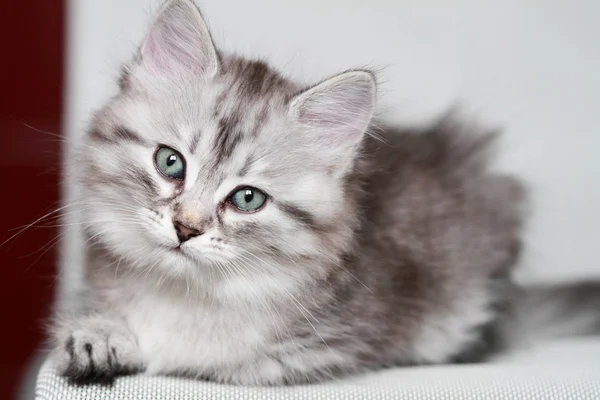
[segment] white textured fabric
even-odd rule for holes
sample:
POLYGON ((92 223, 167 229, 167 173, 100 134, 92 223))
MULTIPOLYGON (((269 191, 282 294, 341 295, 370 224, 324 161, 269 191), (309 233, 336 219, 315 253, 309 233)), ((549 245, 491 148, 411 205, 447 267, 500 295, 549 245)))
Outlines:
POLYGON ((36 390, 36 400, 55 400, 76 399, 85 400, 138 399, 142 400, 175 399, 192 400, 211 399, 286 400, 317 399, 339 400, 347 399, 382 400, 446 400, 455 399, 468 400, 533 399, 548 400, 600 400, 600 339, 579 340, 548 343, 535 349, 516 354, 507 359, 490 364, 408 368, 386 370, 367 375, 325 384, 293 387, 259 388, 233 386, 167 377, 132 376, 118 379, 112 387, 102 386, 74 387, 57 375, 50 363, 44 365, 39 374, 36 390))

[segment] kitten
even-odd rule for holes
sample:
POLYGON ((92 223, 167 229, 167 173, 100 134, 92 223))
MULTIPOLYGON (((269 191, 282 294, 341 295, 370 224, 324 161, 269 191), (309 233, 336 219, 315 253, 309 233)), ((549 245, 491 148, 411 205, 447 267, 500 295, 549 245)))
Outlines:
MULTIPOLYGON (((376 82, 370 71, 347 71, 306 89, 286 79, 263 63, 224 54, 216 49, 198 10, 190 0, 169 0, 163 5, 138 53, 121 77, 119 93, 96 116, 78 151, 78 207, 87 244, 85 287, 78 303, 56 317, 51 332, 54 345, 53 359, 59 371, 76 382, 106 380, 125 373, 176 374, 246 385, 272 385, 314 382, 387 366, 480 361, 509 344, 527 304, 541 300, 511 283, 511 271, 519 257, 525 192, 515 179, 490 173, 486 167, 493 135, 470 130, 449 118, 420 131, 401 131, 390 127, 374 132, 370 129, 376 95, 376 82)), ((599 321, 591 318, 575 328, 584 332, 599 321)), ((565 297, 565 307, 575 300, 565 297)), ((598 293, 591 287, 590 298, 598 293)))

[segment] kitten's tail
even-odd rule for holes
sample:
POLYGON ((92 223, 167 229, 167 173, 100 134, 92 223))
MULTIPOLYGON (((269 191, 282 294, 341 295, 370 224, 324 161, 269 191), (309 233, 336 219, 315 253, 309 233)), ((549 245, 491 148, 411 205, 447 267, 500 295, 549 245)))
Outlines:
POLYGON ((522 297, 515 310, 515 314, 517 330, 516 334, 522 339, 549 339, 565 337, 600 334, 600 281, 589 283, 577 283, 561 286, 543 286, 523 288, 522 297))

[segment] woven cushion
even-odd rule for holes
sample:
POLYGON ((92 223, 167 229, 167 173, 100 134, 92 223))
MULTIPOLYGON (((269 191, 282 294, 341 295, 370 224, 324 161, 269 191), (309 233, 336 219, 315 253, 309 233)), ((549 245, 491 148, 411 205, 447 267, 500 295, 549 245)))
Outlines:
POLYGON ((483 400, 487 399, 572 400, 600 399, 600 339, 578 339, 574 340, 551 342, 488 364, 452 366, 420 367, 385 370, 362 376, 324 384, 292 387, 256 388, 240 387, 168 377, 135 376, 119 378, 112 387, 100 386, 74 387, 58 376, 50 363, 46 362, 39 373, 36 391, 36 399, 43 400, 79 399, 83 400, 130 399, 156 400, 161 399, 225 399, 280 400, 325 399, 331 400, 354 399, 375 400, 386 399, 435 400, 464 399, 483 400))

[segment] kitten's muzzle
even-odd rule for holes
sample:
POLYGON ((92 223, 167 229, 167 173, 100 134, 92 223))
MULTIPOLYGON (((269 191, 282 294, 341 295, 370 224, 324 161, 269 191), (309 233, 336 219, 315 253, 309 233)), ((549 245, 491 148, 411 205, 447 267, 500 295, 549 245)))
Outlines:
POLYGON ((204 232, 197 229, 184 225, 182 222, 174 220, 173 223, 179 242, 183 243, 195 237, 202 235, 204 232))

